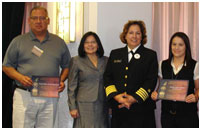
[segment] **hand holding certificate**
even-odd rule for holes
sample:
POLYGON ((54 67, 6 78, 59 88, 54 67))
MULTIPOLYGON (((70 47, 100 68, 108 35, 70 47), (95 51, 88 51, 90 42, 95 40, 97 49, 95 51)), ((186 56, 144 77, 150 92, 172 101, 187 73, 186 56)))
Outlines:
POLYGON ((162 79, 160 83, 160 85, 158 93, 158 99, 167 100, 181 101, 185 101, 186 96, 187 94, 189 82, 188 80, 174 80, 162 79))
POLYGON ((58 92, 60 81, 59 77, 55 77, 43 76, 32 76, 33 85, 31 90, 31 94, 32 96, 45 97, 53 97, 58 98, 59 96, 58 92))

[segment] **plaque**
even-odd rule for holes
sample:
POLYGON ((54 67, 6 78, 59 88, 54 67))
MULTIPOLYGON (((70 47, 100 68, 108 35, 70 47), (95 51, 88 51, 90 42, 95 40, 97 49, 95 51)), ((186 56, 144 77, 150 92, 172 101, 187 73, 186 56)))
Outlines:
POLYGON ((158 93, 158 99, 166 100, 181 101, 185 101, 185 99, 187 95, 188 90, 189 82, 188 80, 178 80, 166 79, 162 79, 160 83, 160 85, 158 93))

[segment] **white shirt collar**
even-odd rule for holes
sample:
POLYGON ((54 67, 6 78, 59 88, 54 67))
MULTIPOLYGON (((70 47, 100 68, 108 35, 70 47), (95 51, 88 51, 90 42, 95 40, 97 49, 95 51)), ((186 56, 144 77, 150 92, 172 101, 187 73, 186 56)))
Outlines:
POLYGON ((185 63, 180 65, 176 70, 176 68, 173 62, 173 57, 171 61, 171 66, 173 67, 173 71, 175 75, 181 70, 183 66, 186 66, 186 60, 185 63))
POLYGON ((127 45, 128 49, 128 61, 129 63, 132 57, 132 53, 131 55, 130 51, 134 51, 132 52, 135 53, 137 49, 138 49, 141 44, 139 45, 133 49, 130 49, 127 45))
POLYGON ((138 46, 133 49, 130 49, 128 45, 127 48, 128 46, 128 52, 133 51, 133 53, 135 53, 137 49, 138 49, 141 44, 138 45, 138 46))

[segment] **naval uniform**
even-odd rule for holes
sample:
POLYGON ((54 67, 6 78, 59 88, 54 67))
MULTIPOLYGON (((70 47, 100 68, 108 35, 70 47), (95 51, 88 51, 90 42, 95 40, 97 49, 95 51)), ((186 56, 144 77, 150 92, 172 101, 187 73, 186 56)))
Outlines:
MULTIPOLYGON (((199 121, 197 113, 197 102, 195 103, 189 103, 178 101, 174 101, 162 100, 162 108, 161 121, 162 127, 171 127, 178 128, 176 127, 183 128, 181 127, 187 128, 199 127, 199 121)), ((194 78, 194 71, 196 63, 196 61, 192 59, 187 64, 185 63, 179 72, 176 75, 173 71, 173 68, 171 64, 171 61, 167 60, 163 61, 161 65, 162 78, 165 79, 176 79, 189 80, 189 86, 187 95, 193 94, 194 92, 195 86, 193 76, 194 78)))
POLYGON ((121 48, 113 50, 111 52, 106 68, 104 75, 104 85, 106 93, 107 99, 112 109, 112 115, 111 126, 114 127, 141 127, 139 128, 146 127, 155 127, 155 119, 154 115, 155 103, 151 100, 150 96, 152 92, 155 88, 157 81, 158 65, 156 52, 145 47, 141 44, 134 53, 132 58, 130 62, 128 60, 128 47, 121 48), (118 107, 119 103, 112 97, 125 92, 134 97, 137 101, 137 103, 132 104, 129 110, 125 107, 120 109, 118 107))

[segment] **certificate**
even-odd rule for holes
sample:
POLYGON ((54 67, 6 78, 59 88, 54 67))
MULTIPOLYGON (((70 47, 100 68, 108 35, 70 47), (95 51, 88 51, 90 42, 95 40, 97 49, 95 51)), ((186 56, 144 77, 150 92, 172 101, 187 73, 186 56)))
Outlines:
POLYGON ((160 85, 158 93, 158 99, 166 100, 181 101, 185 101, 185 97, 186 99, 189 83, 189 81, 187 80, 176 80, 162 79, 160 83, 160 85))
POLYGON ((52 97, 57 98, 59 97, 58 88, 59 90, 60 78, 58 77, 42 76, 32 76, 33 85, 31 89, 31 95, 37 97, 52 97))

